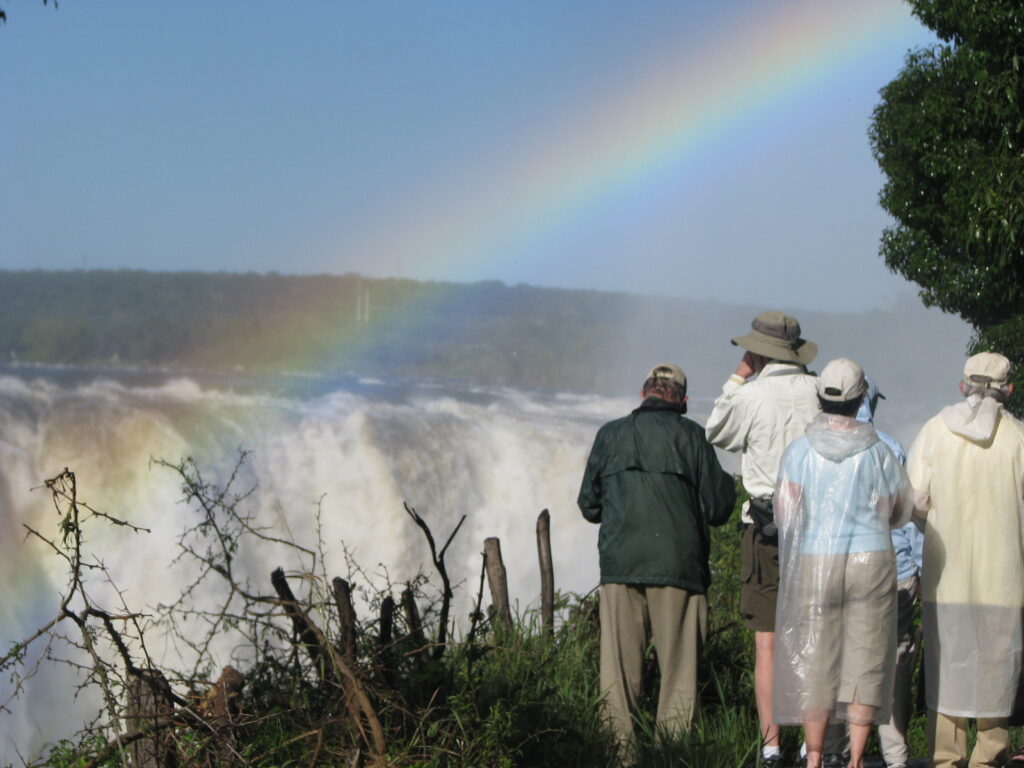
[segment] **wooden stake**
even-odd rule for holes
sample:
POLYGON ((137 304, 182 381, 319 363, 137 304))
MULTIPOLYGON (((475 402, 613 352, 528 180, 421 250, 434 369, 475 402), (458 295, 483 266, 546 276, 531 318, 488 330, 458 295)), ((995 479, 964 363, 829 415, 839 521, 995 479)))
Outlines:
POLYGON ((416 652, 416 656, 422 662, 429 659, 429 650, 415 598, 411 588, 407 586, 403 591, 401 597, 401 603, 406 621, 408 636, 416 652))
POLYGON ((553 634, 554 616, 554 582, 550 535, 550 512, 545 508, 538 517, 536 531, 541 583, 541 611, 543 631, 549 635, 553 634))
POLYGON ((492 599, 492 603, 496 610, 498 619, 507 623, 511 624, 511 617, 506 570, 502 558, 499 538, 491 537, 484 540, 484 551, 488 580, 492 599))
POLYGON ((356 618, 352 602, 351 587, 347 581, 336 576, 332 581, 334 595, 339 615, 339 638, 340 650, 347 663, 351 665, 356 657, 356 618))
POLYGON ((170 729, 160 725, 173 713, 173 707, 169 705, 166 696, 159 695, 157 691, 171 690, 164 676, 158 669, 142 669, 135 672, 130 672, 127 685, 128 699, 127 713, 129 728, 134 731, 151 731, 152 735, 141 738, 130 745, 131 762, 137 768, 173 768, 176 763, 176 751, 170 729))

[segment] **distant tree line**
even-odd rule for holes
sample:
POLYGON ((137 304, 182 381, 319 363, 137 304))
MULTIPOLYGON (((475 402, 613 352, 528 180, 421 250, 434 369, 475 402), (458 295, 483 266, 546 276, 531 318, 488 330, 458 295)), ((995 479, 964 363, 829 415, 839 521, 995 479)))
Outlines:
MULTIPOLYGON (((0 362, 156 367, 217 372, 296 372, 459 379, 481 384, 636 396, 643 373, 657 362, 676 361, 686 369, 692 397, 712 397, 737 361, 728 339, 745 331, 752 316, 768 307, 736 306, 713 299, 690 299, 507 285, 494 281, 466 284, 366 278, 355 274, 299 276, 192 272, 163 273, 127 271, 0 271, 0 362)), ((949 345, 949 327, 908 302, 851 315, 797 310, 806 336, 819 343, 821 362, 841 354, 859 360, 887 390, 933 391, 937 379, 956 381, 962 362, 958 345, 949 345), (940 348, 924 363, 912 350, 940 348), (891 341, 883 350, 875 341, 880 333, 891 341)))
POLYGON ((548 289, 489 282, 468 285, 365 278, 357 275, 286 276, 277 274, 161 273, 126 271, 0 272, 0 359, 10 362, 161 366, 215 370, 343 372, 447 377, 522 387, 614 390, 622 385, 621 376, 608 371, 611 352, 631 346, 624 319, 635 314, 638 305, 669 301, 616 294, 548 289))

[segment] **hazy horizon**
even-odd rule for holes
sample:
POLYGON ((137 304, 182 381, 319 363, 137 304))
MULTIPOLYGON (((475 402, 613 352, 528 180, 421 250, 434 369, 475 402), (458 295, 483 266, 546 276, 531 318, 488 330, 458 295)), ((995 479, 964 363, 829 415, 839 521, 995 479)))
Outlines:
POLYGON ((935 41, 901 0, 875 0, 854 4, 745 0, 713 5, 650 0, 625 7, 609 0, 590 3, 380 5, 316 0, 283 9, 267 1, 158 5, 112 0, 101 5, 9 3, 0 36, 0 100, 7 108, 0 130, 0 268, 128 268, 345 274, 466 282, 489 280, 573 289, 613 290, 811 309, 857 310, 884 307, 914 295, 913 287, 887 271, 876 253, 886 217, 876 202, 883 180, 871 156, 866 133, 879 89, 896 75, 908 50, 935 41), (835 279, 848 290, 830 294, 835 279))

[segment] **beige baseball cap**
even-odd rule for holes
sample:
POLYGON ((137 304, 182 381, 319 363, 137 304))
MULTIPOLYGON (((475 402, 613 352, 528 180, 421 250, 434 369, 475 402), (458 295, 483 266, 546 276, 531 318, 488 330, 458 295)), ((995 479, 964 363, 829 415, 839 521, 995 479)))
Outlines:
POLYGON ((857 363, 847 358, 839 358, 829 362, 824 368, 818 378, 817 387, 819 396, 823 399, 835 402, 844 402, 855 399, 867 391, 867 385, 863 370, 857 363))
POLYGON ((687 380, 685 374, 680 367, 671 363, 663 363, 655 366, 646 374, 645 381, 652 378, 660 378, 667 379, 681 386, 685 391, 687 384, 687 380))
POLYGON ((963 377, 964 381, 969 383, 987 386, 1000 387, 1008 382, 1011 366, 1010 361, 1003 355, 991 352, 982 352, 971 357, 965 362, 963 377))

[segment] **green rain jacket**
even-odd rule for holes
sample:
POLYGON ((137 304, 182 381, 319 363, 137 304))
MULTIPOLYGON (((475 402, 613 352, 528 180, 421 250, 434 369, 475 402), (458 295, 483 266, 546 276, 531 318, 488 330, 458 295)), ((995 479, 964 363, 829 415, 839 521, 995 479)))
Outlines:
POLYGON ((588 521, 600 524, 599 541, 601 583, 673 586, 703 595, 711 581, 709 565, 710 527, 726 523, 735 504, 734 479, 722 469, 702 427, 682 415, 678 407, 652 396, 628 416, 605 424, 598 432, 587 465, 577 504, 588 521))

